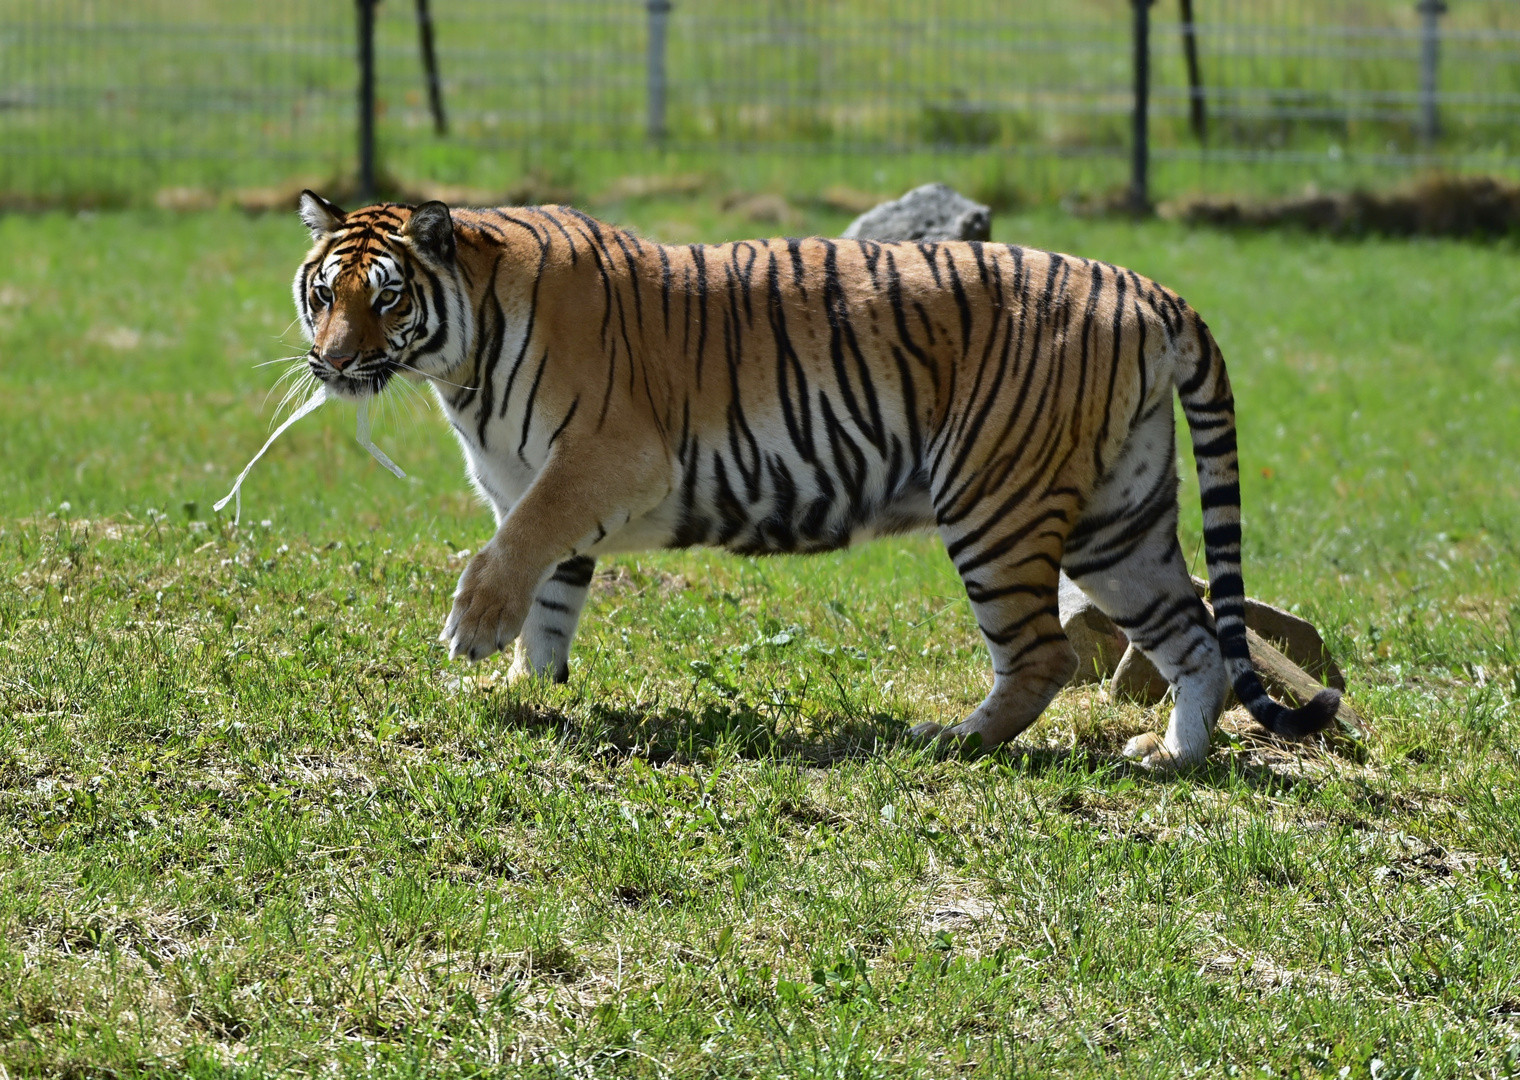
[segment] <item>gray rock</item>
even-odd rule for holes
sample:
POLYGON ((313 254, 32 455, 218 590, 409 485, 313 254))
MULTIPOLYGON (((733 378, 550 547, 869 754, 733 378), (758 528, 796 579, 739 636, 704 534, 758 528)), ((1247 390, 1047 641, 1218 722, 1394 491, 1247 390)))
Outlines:
MULTIPOLYGON (((1308 703, 1323 687, 1322 683, 1253 628, 1248 625, 1247 638, 1252 664, 1268 693, 1291 707, 1308 703)), ((1109 693, 1114 700, 1130 700, 1147 705, 1156 704, 1164 698, 1169 686, 1148 658, 1131 644, 1110 680, 1109 693)), ((1335 718, 1343 729, 1365 737, 1367 724, 1343 695, 1335 718)), ((1232 691, 1227 697, 1226 707, 1238 704, 1232 691)))
POLYGON ((1081 684, 1104 681, 1112 675, 1129 645, 1128 639, 1115 625, 1065 574, 1060 575, 1058 600, 1061 625, 1078 656, 1078 666, 1072 684, 1081 684))
MULTIPOLYGON (((1309 622, 1280 608, 1248 597, 1245 602, 1245 619, 1248 628, 1276 646, 1288 659, 1325 685, 1344 692, 1346 688, 1344 677, 1317 629, 1309 622)), ((1205 579, 1193 577, 1194 587, 1200 597, 1208 597, 1209 584, 1205 579)))
POLYGON ((1346 689, 1345 677, 1326 647, 1322 637, 1314 626, 1301 618, 1268 604, 1247 599, 1246 620, 1248 628, 1275 645, 1291 660, 1308 674, 1325 685, 1341 691, 1346 689))
POLYGON ((1109 685, 1109 696, 1115 700, 1131 700, 1148 705, 1161 701, 1170 689, 1170 685, 1140 649, 1130 643, 1114 672, 1109 685))
POLYGON ((843 238, 917 241, 972 240, 987 241, 990 237, 991 209, 968 199, 942 183, 933 183, 913 189, 899 199, 883 203, 857 217, 843 233, 843 238))

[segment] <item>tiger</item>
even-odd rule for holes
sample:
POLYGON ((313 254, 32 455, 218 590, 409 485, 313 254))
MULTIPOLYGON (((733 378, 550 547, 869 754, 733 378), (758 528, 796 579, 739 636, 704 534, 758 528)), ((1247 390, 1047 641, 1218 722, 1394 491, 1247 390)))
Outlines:
POLYGON ((993 665, 990 691, 968 717, 956 724, 919 723, 909 734, 930 744, 989 749, 1025 731, 1073 676, 1078 660, 1057 616, 1062 571, 1151 659, 1176 692, 1165 731, 1131 738, 1123 753, 1151 768, 1201 763, 1230 689, 1264 729, 1295 739, 1325 729, 1337 711, 1338 692, 1327 688, 1296 709, 1272 700, 1253 669, 1246 640, 1236 407, 1220 349, 1200 316, 1175 292, 1112 264, 1012 244, 784 238, 717 244, 662 245, 563 205, 453 210, 441 202, 379 203, 349 212, 307 190, 298 211, 314 242, 292 283, 310 371, 332 395, 357 401, 382 392, 395 375, 428 382, 461 447, 469 481, 495 514, 495 533, 462 570, 440 638, 451 657, 479 661, 515 642, 509 677, 568 680, 570 653, 597 559, 612 554, 707 544, 745 555, 821 552, 908 530, 936 529, 959 575, 993 665), (1212 614, 1195 591, 1180 547, 1174 392, 1180 400, 1197 464, 1212 614))

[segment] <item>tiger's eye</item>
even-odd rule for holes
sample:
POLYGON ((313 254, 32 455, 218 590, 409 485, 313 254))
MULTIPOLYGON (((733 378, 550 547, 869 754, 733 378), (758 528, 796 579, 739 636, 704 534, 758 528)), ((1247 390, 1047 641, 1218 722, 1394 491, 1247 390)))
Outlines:
POLYGON ((324 284, 316 284, 313 289, 313 293, 317 301, 320 306, 330 306, 333 299, 333 294, 330 288, 324 284))
POLYGON ((381 291, 378 298, 378 302, 381 307, 387 307, 395 303, 399 298, 400 294, 398 290, 389 288, 381 291))

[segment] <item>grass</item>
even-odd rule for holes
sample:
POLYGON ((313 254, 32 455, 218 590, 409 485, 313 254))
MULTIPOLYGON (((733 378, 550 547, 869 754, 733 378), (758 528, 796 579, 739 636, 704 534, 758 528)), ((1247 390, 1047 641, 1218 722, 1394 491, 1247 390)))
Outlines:
MULTIPOLYGON (((396 482, 351 441, 351 416, 327 409, 292 428, 249 479, 241 529, 208 512, 268 429, 269 360, 289 354, 287 283, 304 242, 293 218, 134 214, 0 217, 0 459, 0 1062, 11 1075, 1048 1076, 1508 1076, 1520 1071, 1520 812, 1516 701, 1520 696, 1520 420, 1511 247, 1214 233, 1038 214, 998 219, 998 236, 1124 262, 1179 289, 1208 317, 1228 356, 1240 406, 1249 591, 1305 612, 1325 629, 1373 731, 1364 744, 1276 745, 1230 713, 1207 768, 1174 780, 1137 773, 1116 754, 1162 714, 1069 689, 1017 747, 972 761, 931 759, 899 740, 912 722, 959 717, 983 694, 988 667, 954 572, 932 538, 908 538, 809 559, 742 560, 704 551, 624 557, 601 566, 567 686, 506 688, 500 664, 450 666, 433 640, 464 558, 488 536, 490 518, 466 496, 454 447, 436 417, 402 407, 375 435, 413 479, 396 482)), ((627 201, 598 209, 664 239, 729 238, 754 228, 703 199, 627 201)), ((801 230, 835 231, 844 219, 804 206, 801 230)), ((1197 515, 1185 493, 1184 544, 1197 545, 1197 515)))
MULTIPOLYGON (((438 181, 504 190, 527 173, 548 173, 591 194, 628 172, 704 171, 731 182, 813 195, 846 176, 858 186, 896 189, 930 157, 960 186, 1051 202, 1074 193, 1098 196, 1127 183, 1132 80, 1129 6, 1109 0, 1025 0, 1014 7, 991 0, 835 0, 827 4, 741 0, 675 6, 668 22, 666 144, 652 149, 647 141, 647 18, 635 0, 453 1, 435 6, 440 67, 451 127, 447 138, 433 135, 410 4, 377 7, 378 125, 381 162, 405 182, 438 181)), ((110 205, 213 200, 236 189, 354 173, 354 5, 216 0, 0 0, 0 194, 19 200, 110 205)), ((1508 0, 1466 0, 1441 18, 1442 135, 1432 147, 1418 139, 1419 17, 1411 3, 1320 4, 1242 0, 1198 9, 1200 55, 1211 120, 1205 143, 1191 133, 1178 4, 1157 7, 1152 50, 1154 192, 1164 198, 1197 191, 1276 194, 1320 187, 1383 186, 1409 174, 1424 153, 1446 167, 1513 175, 1516 9, 1508 0)))

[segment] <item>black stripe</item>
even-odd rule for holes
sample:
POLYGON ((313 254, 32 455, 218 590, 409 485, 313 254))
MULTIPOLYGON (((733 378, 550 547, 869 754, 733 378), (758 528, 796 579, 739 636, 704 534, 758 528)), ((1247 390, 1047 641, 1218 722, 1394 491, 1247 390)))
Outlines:
POLYGON ((1205 513, 1210 510, 1221 508, 1240 508, 1240 491, 1238 481, 1227 481, 1215 485, 1204 490, 1200 494, 1200 501, 1202 509, 1205 513))
POLYGON ((550 580, 578 588, 586 588, 592 579, 596 560, 590 556, 575 556, 558 564, 550 580))
POLYGON ((539 365, 525 405, 519 445, 517 449, 517 455, 524 465, 531 467, 524 454, 526 444, 533 415, 535 400, 548 359, 548 350, 546 349, 539 365))
POLYGON ((551 448, 558 438, 568 426, 575 415, 580 401, 579 394, 572 402, 571 406, 564 419, 551 435, 548 441, 547 446, 551 448))

